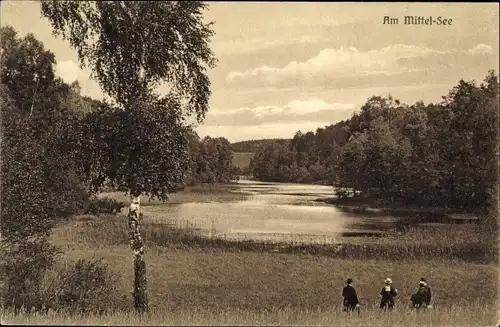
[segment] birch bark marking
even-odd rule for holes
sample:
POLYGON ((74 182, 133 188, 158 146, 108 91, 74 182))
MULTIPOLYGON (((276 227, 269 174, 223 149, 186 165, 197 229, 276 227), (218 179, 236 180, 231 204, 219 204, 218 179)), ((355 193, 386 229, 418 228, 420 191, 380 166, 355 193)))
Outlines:
POLYGON ((134 289, 133 294, 135 311, 141 314, 149 310, 147 286, 146 268, 144 252, 144 244, 140 232, 140 225, 143 217, 140 208, 140 196, 134 197, 132 195, 128 214, 130 237, 130 246, 133 251, 134 267, 134 289))
MULTIPOLYGON (((144 243, 140 234, 140 227, 143 217, 140 207, 140 195, 137 196, 131 195, 132 199, 129 211, 129 221, 131 241, 131 247, 134 253, 134 289, 133 293, 134 301, 134 306, 137 313, 141 315, 149 310, 149 306, 147 284, 146 265, 144 253, 144 243)), ((144 58, 144 48, 140 55, 140 61, 137 74, 139 82, 142 86, 145 81, 144 58)), ((135 25, 136 21, 130 17, 125 9, 124 11, 131 19, 131 23, 135 25)))

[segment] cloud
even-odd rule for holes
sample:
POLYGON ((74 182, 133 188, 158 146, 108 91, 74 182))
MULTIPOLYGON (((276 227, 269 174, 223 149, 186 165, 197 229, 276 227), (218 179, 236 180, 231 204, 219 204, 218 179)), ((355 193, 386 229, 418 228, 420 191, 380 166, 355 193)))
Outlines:
POLYGON ((213 109, 209 111, 203 125, 208 126, 256 126, 274 123, 311 122, 329 124, 349 117, 355 109, 355 105, 346 103, 329 103, 316 98, 305 100, 297 100, 291 101, 281 106, 277 105, 267 106, 257 106, 252 108, 246 107, 229 110, 221 110, 213 109))
POLYGON ((226 82, 231 82, 238 78, 244 78, 254 76, 261 76, 271 80, 274 78, 284 78, 295 75, 301 75, 304 77, 327 73, 353 76, 354 75, 387 74, 396 74, 402 72, 405 68, 397 64, 397 59, 404 58, 422 56, 433 53, 442 53, 439 51, 430 49, 425 47, 398 44, 393 45, 377 50, 362 52, 353 47, 342 47, 338 49, 327 48, 322 50, 315 56, 303 62, 299 62, 293 61, 281 68, 262 66, 255 69, 242 72, 231 72, 227 75, 226 82))
POLYGON ((63 81, 69 84, 77 80, 79 82, 81 90, 81 95, 90 97, 96 99, 106 99, 110 100, 108 96, 106 96, 96 81, 90 78, 90 73, 88 69, 81 70, 79 66, 72 60, 68 60, 59 62, 54 66, 55 74, 64 80, 63 81))
POLYGON ((481 43, 472 48, 467 51, 468 54, 473 55, 491 54, 493 53, 493 49, 491 46, 481 43))
POLYGON ((354 85, 358 83, 362 85, 367 81, 371 83, 374 79, 381 83, 385 80, 399 78, 402 74, 429 73, 435 68, 443 67, 443 63, 450 62, 451 58, 456 67, 462 67, 469 64, 473 57, 478 54, 486 54, 491 56, 493 50, 491 46, 480 44, 466 51, 441 51, 422 46, 396 44, 379 49, 364 51, 360 51, 354 47, 327 48, 320 51, 315 56, 303 61, 292 61, 282 67, 276 67, 265 65, 244 71, 232 71, 225 76, 229 87, 241 87, 272 86, 281 87, 293 85, 298 86, 326 85, 330 86, 350 79, 354 85), (419 66, 420 61, 426 65, 419 66))
POLYGON ((82 71, 78 65, 74 61, 70 60, 66 61, 64 61, 56 63, 55 71, 56 75, 57 75, 63 79, 66 83, 70 83, 73 82, 78 79, 78 78, 82 72, 82 71))

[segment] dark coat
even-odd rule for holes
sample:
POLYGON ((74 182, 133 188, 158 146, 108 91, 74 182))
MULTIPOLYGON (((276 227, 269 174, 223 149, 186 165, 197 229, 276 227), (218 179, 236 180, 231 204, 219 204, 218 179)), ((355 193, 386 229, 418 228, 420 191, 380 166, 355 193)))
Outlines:
POLYGON ((352 285, 346 285, 343 289, 342 294, 344 298, 344 304, 355 304, 353 305, 359 304, 359 300, 355 289, 352 285))
POLYGON ((420 286, 418 291, 412 296, 412 301, 415 305, 419 305, 426 304, 427 306, 430 304, 432 295, 430 286, 426 285, 421 285, 423 286, 420 286))
POLYGON ((390 311, 394 306, 395 303, 393 298, 397 296, 397 291, 394 287, 390 286, 389 286, 387 290, 386 287, 383 287, 380 293, 381 297, 382 296, 381 300, 380 307, 385 309, 387 307, 390 311))
POLYGON ((380 294, 381 295, 383 300, 393 300, 396 295, 397 297, 397 292, 395 288, 391 286, 389 291, 387 291, 385 286, 384 286, 381 291, 380 294))
POLYGON ((430 286, 426 284, 424 287, 427 289, 428 295, 426 299, 425 300, 426 304, 428 305, 430 304, 432 295, 430 286))

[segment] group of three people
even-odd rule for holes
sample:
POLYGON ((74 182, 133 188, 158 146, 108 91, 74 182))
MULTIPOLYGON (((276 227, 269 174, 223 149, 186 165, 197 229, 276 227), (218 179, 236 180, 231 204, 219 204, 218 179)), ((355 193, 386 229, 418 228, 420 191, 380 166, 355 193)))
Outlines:
MULTIPOLYGON (((412 307, 417 309, 429 307, 431 298, 431 288, 426 282, 424 278, 421 278, 419 282, 419 287, 417 292, 411 296, 412 307)), ((353 311, 359 311, 359 300, 353 283, 353 279, 349 278, 342 292, 344 311, 350 312, 353 311)), ((381 297, 380 308, 386 310, 392 310, 395 303, 394 298, 398 295, 398 290, 392 286, 392 279, 386 278, 384 286, 379 294, 381 297)))

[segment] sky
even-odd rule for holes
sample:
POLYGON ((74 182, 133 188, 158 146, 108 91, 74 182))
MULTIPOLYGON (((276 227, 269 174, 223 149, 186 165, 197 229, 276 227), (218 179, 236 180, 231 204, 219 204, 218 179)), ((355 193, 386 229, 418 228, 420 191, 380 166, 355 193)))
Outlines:
MULTIPOLYGON (((439 101, 460 79, 482 81, 490 68, 498 72, 499 62, 499 5, 495 3, 360 3, 284 2, 208 2, 209 8, 204 17, 207 22, 216 22, 213 26, 215 33, 211 46, 218 61, 217 67, 209 71, 212 89, 209 111, 203 124, 196 128, 199 136, 224 137, 233 142, 253 139, 276 138, 291 138, 298 131, 312 131, 351 117, 372 95, 391 96, 409 104, 422 100, 426 103, 439 101), (404 16, 420 16, 452 20, 450 25, 404 25, 404 16), (392 23, 396 17, 399 24, 383 24, 386 15, 392 23)), ((78 80, 82 88, 82 94, 100 100, 104 96, 98 85, 90 79, 88 70, 79 68, 76 52, 63 40, 52 35, 48 20, 41 17, 39 3, 28 1, 1 1, 1 26, 11 25, 22 36, 31 32, 54 53, 57 61, 55 73, 67 82, 78 80)))

